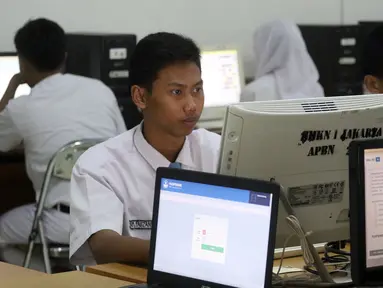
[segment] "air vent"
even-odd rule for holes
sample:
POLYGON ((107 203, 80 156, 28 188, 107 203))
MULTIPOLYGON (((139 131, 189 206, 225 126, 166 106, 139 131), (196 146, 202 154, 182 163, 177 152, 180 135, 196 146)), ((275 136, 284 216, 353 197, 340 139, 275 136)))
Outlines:
POLYGON ((301 104, 304 111, 308 113, 314 112, 318 112, 337 111, 338 109, 333 101, 327 101, 325 102, 315 102, 303 103, 301 104))

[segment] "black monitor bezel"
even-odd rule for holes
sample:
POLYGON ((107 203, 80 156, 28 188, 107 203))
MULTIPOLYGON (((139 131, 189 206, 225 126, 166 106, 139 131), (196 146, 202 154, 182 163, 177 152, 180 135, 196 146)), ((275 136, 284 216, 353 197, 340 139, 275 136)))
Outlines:
POLYGON ((351 254, 351 272, 354 285, 362 285, 367 283, 382 282, 383 265, 382 267, 367 268, 366 261, 366 250, 365 199, 364 151, 370 149, 379 149, 383 148, 383 139, 376 139, 372 140, 360 140, 351 142, 349 148, 349 170, 350 224, 351 254))
POLYGON ((157 168, 152 224, 150 248, 150 254, 148 274, 148 284, 153 285, 160 284, 166 287, 206 287, 213 288, 232 287, 182 276, 175 275, 154 270, 154 264, 158 215, 160 195, 161 183, 162 178, 193 182, 212 185, 222 186, 247 190, 256 191, 261 191, 265 193, 269 193, 273 195, 272 206, 272 212, 270 220, 269 237, 267 256, 266 271, 264 287, 271 287, 272 283, 272 272, 277 225, 279 197, 280 191, 280 186, 275 183, 223 175, 186 170, 166 168, 157 168))
POLYGON ((0 57, 3 56, 18 56, 18 53, 14 51, 12 52, 13 51, 8 51, 6 52, 0 52, 0 57))

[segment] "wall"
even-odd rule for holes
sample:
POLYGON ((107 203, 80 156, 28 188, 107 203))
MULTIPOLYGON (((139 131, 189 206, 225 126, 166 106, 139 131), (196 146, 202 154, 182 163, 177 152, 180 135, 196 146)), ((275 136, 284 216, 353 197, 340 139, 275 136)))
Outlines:
POLYGON ((12 38, 17 29, 30 18, 44 16, 56 21, 68 32, 82 31, 113 32, 129 32, 137 34, 139 38, 151 32, 162 30, 178 32, 190 36, 202 47, 210 47, 227 45, 239 47, 245 62, 245 75, 251 75, 253 70, 251 64, 252 54, 251 50, 252 42, 251 38, 253 30, 262 22, 280 18, 288 18, 304 24, 341 24, 342 16, 348 21, 352 21, 361 17, 379 17, 378 12, 383 10, 376 8, 383 6, 383 1, 377 0, 362 1, 358 0, 344 0, 344 9, 341 10, 341 0, 142 0, 138 1, 126 0, 60 0, 2 0, 2 9, 0 9, 0 51, 6 51, 13 50, 12 38), (369 2, 368 8, 358 2, 369 2))
POLYGON ((344 22, 347 24, 354 24, 358 22, 363 20, 372 21, 383 21, 383 17, 382 13, 383 9, 383 1, 379 0, 343 0, 344 22))

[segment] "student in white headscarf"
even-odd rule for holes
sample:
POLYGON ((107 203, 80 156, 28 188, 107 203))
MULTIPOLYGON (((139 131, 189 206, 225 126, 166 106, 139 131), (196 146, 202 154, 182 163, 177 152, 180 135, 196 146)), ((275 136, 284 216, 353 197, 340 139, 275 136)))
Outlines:
POLYGON ((319 78, 319 74, 315 65, 309 54, 301 33, 297 25, 291 22, 285 21, 274 21, 262 26, 256 31, 254 36, 255 66, 255 80, 245 87, 241 95, 241 101, 251 101, 274 100, 303 98, 324 97, 323 89, 318 82, 319 78))

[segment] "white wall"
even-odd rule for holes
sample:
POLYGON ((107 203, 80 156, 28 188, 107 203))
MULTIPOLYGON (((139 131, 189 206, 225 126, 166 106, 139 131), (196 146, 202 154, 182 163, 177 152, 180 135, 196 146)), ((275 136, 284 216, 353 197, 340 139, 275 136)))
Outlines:
POLYGON ((366 20, 373 21, 383 21, 383 0, 343 0, 344 6, 344 23, 349 24, 354 24, 360 21, 366 20))
POLYGON ((264 21, 280 18, 289 18, 301 23, 340 23, 340 6, 337 0, 138 0, 19 0, 1 0, 0 19, 0 50, 13 50, 12 38, 16 30, 29 18, 43 16, 56 21, 67 31, 131 32, 137 34, 139 38, 151 32, 163 30, 183 33, 193 38, 201 47, 223 45, 238 46, 241 50, 245 63, 246 74, 251 74, 251 37, 253 29, 264 21))
POLYGON ((343 12, 341 8, 341 0, 139 0, 12 0, 1 0, 0 19, 0 51, 14 50, 12 41, 15 31, 29 19, 42 16, 57 21, 67 32, 129 32, 137 34, 139 38, 149 33, 161 30, 182 33, 191 37, 202 47, 207 47, 227 45, 239 47, 244 58, 246 75, 251 75, 253 70, 251 63, 252 32, 261 22, 281 18, 287 18, 303 24, 341 24, 342 12, 347 21, 359 20, 359 18, 379 18, 383 5, 383 0, 345 0, 343 12), (367 2, 368 6, 364 4, 361 2, 367 2))

